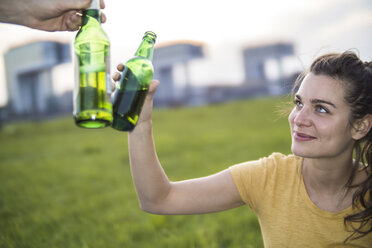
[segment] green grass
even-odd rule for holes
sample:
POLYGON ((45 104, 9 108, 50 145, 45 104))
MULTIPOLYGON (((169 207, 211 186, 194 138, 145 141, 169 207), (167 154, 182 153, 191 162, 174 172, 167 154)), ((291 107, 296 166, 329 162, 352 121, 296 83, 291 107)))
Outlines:
MULTIPOLYGON (((74 126, 71 116, 45 122, 6 125, 0 132, 0 247, 34 248, 47 247, 79 248, 92 247, 178 247, 263 247, 257 219, 247 206, 215 214, 184 216, 160 216, 148 214, 140 210, 130 175, 127 147, 127 134, 109 128, 97 130, 86 130, 74 126)), ((274 152, 290 153, 290 141, 287 120, 276 114, 279 99, 256 99, 202 107, 170 109, 156 109, 153 114, 154 135, 159 158, 171 180, 179 180, 209 175, 224 169, 233 164, 266 156, 274 152)))

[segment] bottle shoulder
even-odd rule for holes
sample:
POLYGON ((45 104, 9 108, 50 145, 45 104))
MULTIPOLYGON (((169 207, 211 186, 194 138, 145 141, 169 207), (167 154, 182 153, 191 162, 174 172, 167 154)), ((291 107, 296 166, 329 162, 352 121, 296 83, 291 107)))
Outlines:
POLYGON ((131 58, 125 63, 125 65, 131 67, 129 66, 136 65, 151 65, 152 67, 152 61, 147 58, 143 57, 136 56, 131 58))
POLYGON ((146 58, 140 57, 134 57, 130 59, 125 63, 125 66, 131 69, 134 73, 138 72, 142 72, 153 71, 153 66, 152 61, 146 58))
POLYGON ((82 34, 78 36, 77 35, 74 41, 74 45, 77 46, 87 43, 98 43, 106 46, 110 46, 110 42, 106 35, 89 34, 82 34))
POLYGON ((100 41, 101 43, 110 44, 109 39, 106 33, 101 26, 99 22, 93 19, 94 20, 91 20, 84 26, 79 30, 75 38, 75 44, 78 43, 82 43, 94 41, 100 41))
POLYGON ((125 65, 138 80, 141 84, 145 84, 145 85, 149 84, 152 78, 154 70, 153 66, 152 61, 146 58, 140 57, 135 57, 128 60, 125 64, 125 65))

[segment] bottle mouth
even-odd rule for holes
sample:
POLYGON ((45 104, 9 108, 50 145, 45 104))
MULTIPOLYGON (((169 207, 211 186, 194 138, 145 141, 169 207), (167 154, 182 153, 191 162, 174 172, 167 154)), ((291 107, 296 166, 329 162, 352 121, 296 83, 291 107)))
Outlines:
POLYGON ((144 38, 147 36, 151 36, 150 37, 156 40, 157 37, 155 33, 151 31, 147 31, 146 33, 145 31, 144 38))

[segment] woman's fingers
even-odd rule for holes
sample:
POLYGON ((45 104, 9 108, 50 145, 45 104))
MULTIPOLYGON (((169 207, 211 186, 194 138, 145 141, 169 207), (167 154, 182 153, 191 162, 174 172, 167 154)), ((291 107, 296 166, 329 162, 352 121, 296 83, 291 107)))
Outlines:
POLYGON ((116 72, 112 75, 112 79, 115 81, 119 81, 121 76, 121 73, 124 69, 124 65, 121 63, 117 65, 117 70, 120 72, 116 72))
POLYGON ((121 76, 121 73, 117 72, 115 72, 112 77, 113 80, 115 81, 119 81, 121 76))
MULTIPOLYGON (((117 70, 120 72, 116 72, 112 75, 112 79, 115 81, 112 83, 112 91, 114 91, 116 87, 116 83, 115 82, 117 82, 120 80, 121 76, 121 72, 124 70, 125 66, 121 63, 117 65, 117 70)), ((160 84, 158 80, 152 80, 150 84, 148 93, 148 97, 152 98, 156 90, 159 85, 160 84)))
POLYGON ((107 19, 106 15, 102 12, 101 15, 101 22, 104 23, 108 20, 107 19))
POLYGON ((112 93, 114 93, 114 92, 116 89, 116 84, 117 83, 113 82, 112 81, 111 88, 112 93))
POLYGON ((117 65, 117 70, 121 72, 124 70, 124 65, 121 63, 117 65))

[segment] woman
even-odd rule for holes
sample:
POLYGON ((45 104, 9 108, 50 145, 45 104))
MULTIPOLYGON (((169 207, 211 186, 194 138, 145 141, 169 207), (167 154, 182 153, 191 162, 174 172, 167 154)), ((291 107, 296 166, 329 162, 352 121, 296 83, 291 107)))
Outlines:
MULTIPOLYGON (((129 135, 129 148, 132 173, 141 208, 145 211, 158 214, 195 214, 216 212, 247 204, 258 215, 265 247, 335 247, 351 245, 349 247, 372 247, 372 200, 370 196, 372 185, 372 130, 372 63, 363 63, 354 53, 346 52, 342 54, 327 54, 316 59, 308 72, 298 79, 294 88, 294 107, 289 117, 292 139, 292 155, 286 156, 276 153, 262 159, 235 165, 219 173, 207 177, 177 182, 169 181, 157 157, 153 140, 151 118, 153 93, 160 82, 153 81, 137 126, 129 135), (353 151, 356 157, 353 161, 353 151)), ((118 80, 121 74, 115 74, 113 79, 118 80)), ((119 64, 118 69, 122 70, 123 66, 119 64)))

